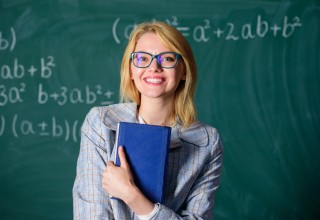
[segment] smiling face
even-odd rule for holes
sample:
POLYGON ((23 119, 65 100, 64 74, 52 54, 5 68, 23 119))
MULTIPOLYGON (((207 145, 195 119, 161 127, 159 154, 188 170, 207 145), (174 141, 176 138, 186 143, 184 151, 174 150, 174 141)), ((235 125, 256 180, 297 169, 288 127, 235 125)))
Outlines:
MULTIPOLYGON (((162 68, 157 61, 157 59, 153 59, 151 64, 145 68, 141 68, 137 67, 131 62, 130 66, 131 70, 131 79, 133 80, 136 87, 141 94, 141 102, 146 101, 149 99, 162 99, 168 101, 173 101, 175 92, 181 80, 185 80, 186 76, 184 70, 181 60, 178 60, 178 64, 172 68, 162 68)), ((146 52, 153 55, 157 55, 164 52, 173 52, 169 50, 166 46, 165 47, 156 34, 152 33, 146 33, 139 38, 136 45, 135 52, 146 52)))

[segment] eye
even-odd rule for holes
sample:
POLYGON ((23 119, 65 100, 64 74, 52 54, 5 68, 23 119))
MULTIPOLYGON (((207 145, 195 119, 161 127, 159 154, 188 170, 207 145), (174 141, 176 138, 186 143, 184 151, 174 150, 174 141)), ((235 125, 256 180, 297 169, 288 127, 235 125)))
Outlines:
POLYGON ((175 62, 176 58, 176 56, 175 55, 170 53, 171 54, 163 54, 161 57, 162 61, 167 62, 175 62))
POLYGON ((137 57, 138 61, 147 61, 149 59, 145 56, 139 56, 137 57))
POLYGON ((140 62, 144 62, 149 60, 149 56, 146 54, 139 53, 141 54, 136 54, 136 59, 140 62))
POLYGON ((162 60, 167 61, 174 61, 174 58, 170 57, 166 57, 162 60))

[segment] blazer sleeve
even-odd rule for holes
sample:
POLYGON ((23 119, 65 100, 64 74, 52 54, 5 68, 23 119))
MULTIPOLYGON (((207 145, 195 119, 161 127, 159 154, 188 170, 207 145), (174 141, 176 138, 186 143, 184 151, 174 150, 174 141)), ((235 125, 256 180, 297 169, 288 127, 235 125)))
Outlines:
POLYGON ((209 128, 208 131, 210 139, 211 144, 210 153, 210 158, 205 165, 201 171, 193 186, 190 191, 183 205, 180 210, 176 213, 169 208, 161 204, 158 213, 151 219, 165 219, 176 220, 185 219, 208 220, 213 220, 213 209, 215 193, 219 185, 220 181, 220 177, 222 168, 223 152, 223 147, 218 133, 215 128, 209 128))
POLYGON ((102 122, 99 108, 93 108, 86 117, 81 129, 81 139, 80 150, 77 165, 77 170, 76 177, 73 188, 73 216, 75 220, 106 219, 112 219, 113 217, 110 201, 107 194, 102 187, 102 176, 103 170, 106 165, 107 152, 104 147, 105 142, 101 124, 102 122))

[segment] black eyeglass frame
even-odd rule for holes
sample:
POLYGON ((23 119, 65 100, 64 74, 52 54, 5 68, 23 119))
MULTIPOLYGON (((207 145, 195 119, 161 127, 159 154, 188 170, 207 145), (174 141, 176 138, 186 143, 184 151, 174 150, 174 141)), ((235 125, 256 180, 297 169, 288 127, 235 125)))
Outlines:
POLYGON ((156 55, 151 54, 147 52, 141 51, 135 51, 137 52, 132 52, 130 56, 130 60, 131 59, 134 66, 138 68, 146 68, 150 66, 154 58, 155 59, 156 59, 158 64, 159 64, 161 68, 169 69, 172 68, 176 67, 176 66, 178 63, 178 59, 182 58, 181 54, 174 52, 163 52, 156 55), (159 63, 158 57, 164 54, 169 54, 167 53, 172 54, 174 54, 176 57, 176 63, 171 67, 163 67, 161 63, 159 63), (136 65, 134 61, 134 56, 135 54, 139 54, 140 53, 147 54, 151 56, 152 59, 151 59, 150 63, 146 66, 141 67, 136 65))

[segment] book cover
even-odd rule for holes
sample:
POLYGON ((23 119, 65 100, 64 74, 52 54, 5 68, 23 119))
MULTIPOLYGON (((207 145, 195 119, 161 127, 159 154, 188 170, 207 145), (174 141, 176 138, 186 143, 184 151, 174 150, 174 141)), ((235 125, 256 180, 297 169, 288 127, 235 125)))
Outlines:
MULTIPOLYGON (((168 153, 169 154, 171 129, 170 127, 125 122, 121 122, 118 124, 117 137, 117 146, 123 146, 124 150, 134 178, 134 181, 137 186, 149 200, 155 203, 162 203, 164 195, 166 174, 168 153)), ((120 160, 117 153, 115 164, 120 167, 120 160)))

